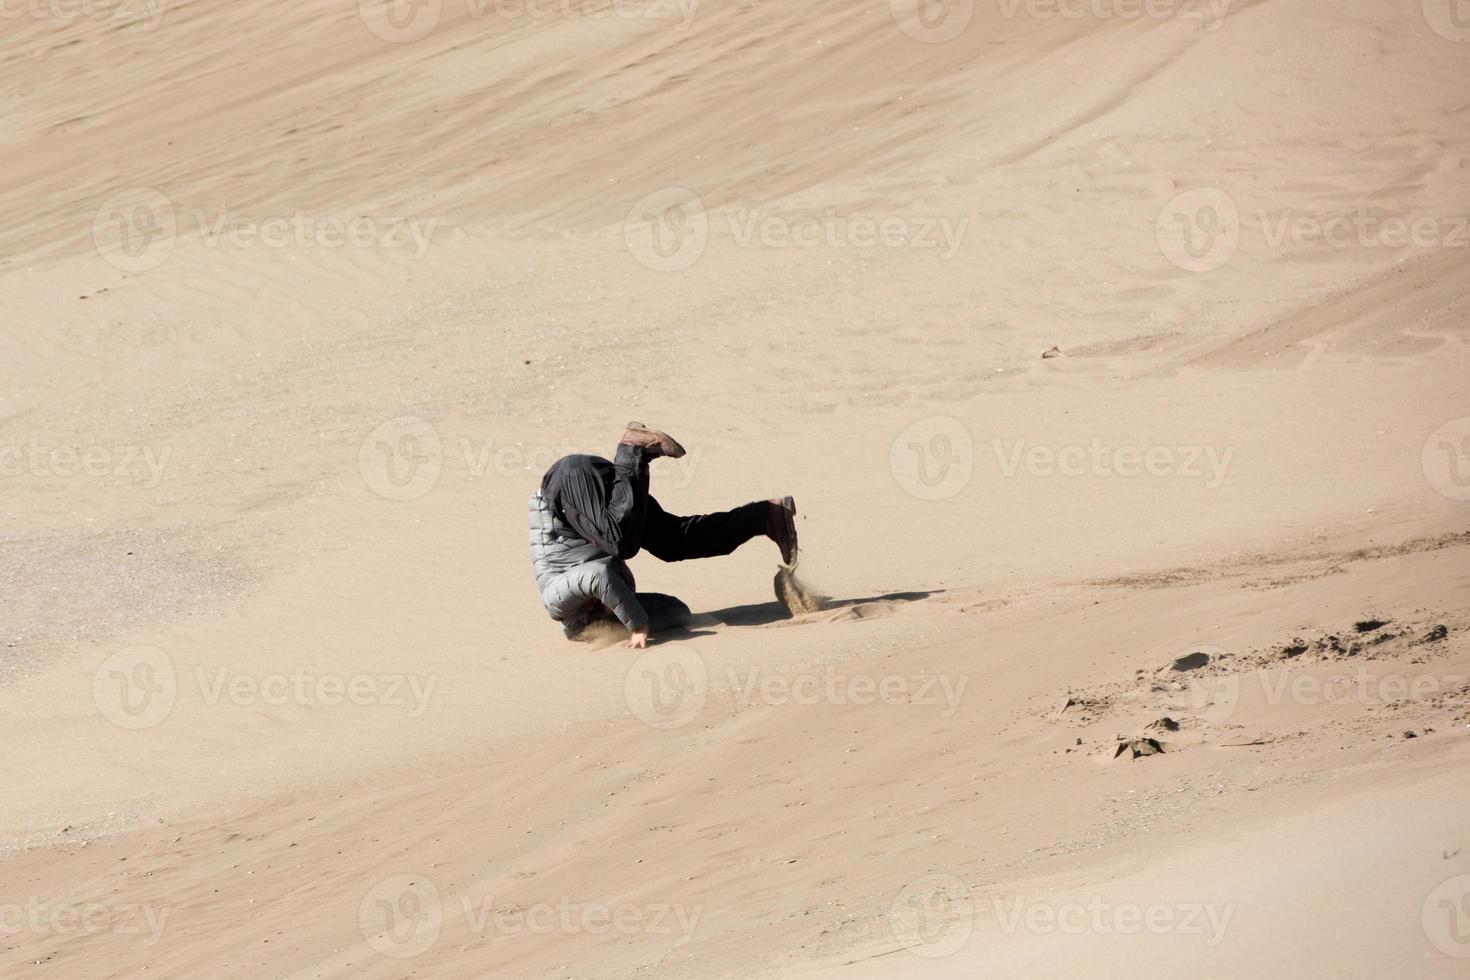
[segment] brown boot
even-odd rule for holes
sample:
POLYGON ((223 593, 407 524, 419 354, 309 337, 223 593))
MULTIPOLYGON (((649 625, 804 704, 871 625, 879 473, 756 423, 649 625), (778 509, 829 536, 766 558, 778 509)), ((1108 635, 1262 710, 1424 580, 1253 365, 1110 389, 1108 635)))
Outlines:
POLYGON ((793 497, 788 496, 768 501, 770 507, 768 521, 767 535, 778 545, 783 563, 788 566, 795 566, 798 550, 797 530, 794 519, 796 511, 793 497))
POLYGON ((643 447, 650 458, 664 456, 676 459, 685 456, 685 450, 678 442, 665 433, 648 428, 639 422, 630 421, 620 441, 620 443, 643 447))

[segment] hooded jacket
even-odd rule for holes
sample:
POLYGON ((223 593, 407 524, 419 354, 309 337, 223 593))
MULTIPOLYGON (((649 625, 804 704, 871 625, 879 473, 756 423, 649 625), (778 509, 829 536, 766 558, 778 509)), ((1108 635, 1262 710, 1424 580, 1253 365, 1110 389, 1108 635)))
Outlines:
POLYGON ((553 619, 563 623, 567 632, 575 632, 596 616, 600 606, 610 610, 627 629, 637 631, 648 628, 648 617, 635 592, 633 575, 624 561, 608 554, 596 544, 586 540, 556 515, 545 497, 538 491, 529 498, 530 546, 533 569, 544 606, 553 619))

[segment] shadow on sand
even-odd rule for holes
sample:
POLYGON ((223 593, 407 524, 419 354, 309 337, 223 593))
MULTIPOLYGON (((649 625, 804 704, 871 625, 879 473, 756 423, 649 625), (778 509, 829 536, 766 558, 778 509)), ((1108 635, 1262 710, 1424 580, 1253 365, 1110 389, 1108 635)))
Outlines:
MULTIPOLYGON (((728 626, 760 626, 795 619, 783 605, 775 601, 741 605, 697 614, 690 626, 691 634, 700 626, 717 624, 728 626)), ((919 601, 941 593, 946 590, 935 590, 898 592, 869 597, 846 599, 836 599, 824 598, 821 602, 821 614, 829 613, 872 604, 894 604, 919 601)))

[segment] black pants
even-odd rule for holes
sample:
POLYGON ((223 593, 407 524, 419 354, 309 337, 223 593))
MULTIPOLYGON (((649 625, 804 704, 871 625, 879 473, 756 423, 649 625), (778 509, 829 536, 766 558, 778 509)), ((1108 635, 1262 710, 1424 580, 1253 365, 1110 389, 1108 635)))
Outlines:
POLYGON ((686 517, 668 514, 652 496, 646 496, 641 547, 662 561, 671 562, 728 555, 751 538, 766 534, 770 505, 764 501, 748 503, 729 511, 686 517))

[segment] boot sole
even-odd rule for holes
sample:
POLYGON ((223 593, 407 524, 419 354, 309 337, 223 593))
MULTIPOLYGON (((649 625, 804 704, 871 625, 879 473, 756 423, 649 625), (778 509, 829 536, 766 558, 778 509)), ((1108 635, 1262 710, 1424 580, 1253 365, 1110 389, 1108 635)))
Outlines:
POLYGON ((795 567, 799 552, 797 530, 794 518, 797 512, 793 497, 788 495, 782 499, 782 509, 785 515, 785 522, 789 537, 790 555, 789 560, 783 550, 782 561, 789 567, 795 567))
POLYGON ((687 452, 677 441, 667 434, 647 427, 641 423, 635 422, 629 422, 625 429, 652 437, 659 445, 659 449, 666 457, 678 459, 684 456, 687 452))

